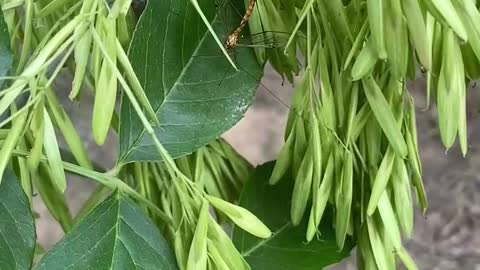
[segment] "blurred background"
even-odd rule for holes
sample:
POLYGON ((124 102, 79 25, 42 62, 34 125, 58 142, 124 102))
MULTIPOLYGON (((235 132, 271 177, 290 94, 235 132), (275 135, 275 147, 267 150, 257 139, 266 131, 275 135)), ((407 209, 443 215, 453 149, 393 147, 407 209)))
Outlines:
MULTIPOLYGON (((469 154, 464 159, 456 146, 446 152, 441 143, 438 130, 436 112, 433 106, 426 111, 425 81, 420 74, 416 81, 408 85, 409 90, 416 100, 420 152, 423 165, 423 175, 429 202, 429 208, 425 218, 418 210, 416 214, 414 237, 405 240, 405 244, 421 269, 431 269, 448 270, 452 269, 480 270, 480 95, 478 87, 470 87, 468 102, 469 154)), ((267 66, 265 77, 257 92, 256 99, 242 121, 224 135, 228 142, 253 164, 257 165, 274 159, 283 143, 283 135, 290 102, 293 92, 293 86, 287 82, 282 85, 282 79, 267 66)), ((68 113, 81 133, 92 159, 104 168, 110 168, 116 163, 118 139, 115 134, 110 134, 106 144, 100 148, 95 144, 91 135, 91 115, 93 99, 86 94, 79 103, 72 103, 68 98, 71 86, 71 77, 65 76, 57 84, 57 88, 68 113)), ((63 237, 62 230, 50 215, 38 196, 35 199, 36 212, 41 216, 37 221, 37 233, 39 241, 47 250, 63 237)), ((66 197, 73 213, 76 213, 95 188, 95 184, 87 180, 70 176, 66 197)), ((337 270, 356 269, 354 256, 347 261, 330 268, 337 270)))

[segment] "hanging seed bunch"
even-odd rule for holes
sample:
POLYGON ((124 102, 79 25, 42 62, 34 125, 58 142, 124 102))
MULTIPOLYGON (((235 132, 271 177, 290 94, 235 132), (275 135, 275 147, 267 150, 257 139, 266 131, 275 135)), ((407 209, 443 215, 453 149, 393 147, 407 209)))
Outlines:
POLYGON ((249 179, 253 166, 236 152, 225 140, 220 138, 201 148, 192 154, 175 160, 178 167, 184 174, 195 182, 204 189, 207 194, 217 197, 230 202, 237 202, 246 180, 249 179))
MULTIPOLYGON (((77 37, 74 49, 75 67, 75 74, 70 95, 71 100, 79 95, 84 78, 88 75, 93 78, 96 89, 92 123, 94 140, 100 145, 104 143, 113 117, 118 86, 122 86, 127 96, 131 99, 135 99, 145 110, 145 114, 158 123, 156 116, 146 97, 123 48, 129 42, 132 22, 128 20, 129 13, 132 0, 116 0, 111 7, 104 0, 91 0, 83 2, 79 15, 90 18, 89 29, 77 37), (125 72, 125 77, 120 71, 125 72), (92 67, 90 71, 86 69, 92 67)), ((82 32, 82 28, 76 27, 75 32, 82 32)))
POLYGON ((18 79, 8 88, 9 96, 3 101, 7 104, 19 96, 22 92, 29 91, 31 98, 37 98, 46 91, 34 91, 40 88, 49 87, 64 66, 70 67, 74 72, 74 76, 70 98, 74 99, 78 97, 85 82, 96 89, 93 117, 93 137, 98 144, 103 144, 114 114, 115 102, 118 86, 122 86, 129 97, 145 109, 145 113, 155 121, 155 115, 148 102, 129 62, 123 46, 129 41, 134 22, 130 10, 131 0, 119 0, 110 5, 107 1, 101 0, 69 1, 56 0, 52 1, 31 1, 27 0, 24 6, 15 6, 8 1, 4 1, 6 21, 11 31, 21 31, 23 35, 23 42, 18 39, 12 39, 12 48, 22 47, 17 71, 18 79), (47 69, 59 58, 61 59, 52 76, 47 77, 47 69), (24 26, 18 10, 20 7, 24 8, 26 15, 24 26))
MULTIPOLYGON (((103 144, 111 124, 115 122, 114 109, 118 86, 121 86, 138 113, 148 133, 152 135, 153 131, 150 121, 157 122, 156 117, 131 66, 123 47, 129 39, 134 20, 129 11, 131 1, 118 0, 111 5, 107 1, 99 0, 71 1, 58 0, 20 1, 4 0, 0 2, 11 39, 11 48, 19 59, 14 59, 16 70, 11 70, 3 89, 0 99, 0 114, 6 116, 0 123, 1 128, 8 127, 0 151, 0 175, 4 171, 13 153, 29 153, 26 159, 14 157, 14 164, 21 175, 23 189, 31 198, 32 190, 32 182, 52 214, 66 232, 74 224, 63 194, 66 187, 64 168, 55 134, 56 129, 63 136, 73 157, 80 166, 91 169, 93 167, 80 137, 72 122, 61 105, 53 88, 53 83, 65 67, 75 72, 72 88, 71 99, 78 97, 84 84, 96 86, 95 103, 93 115, 93 136, 98 144, 103 144), (42 156, 48 158, 48 163, 40 162, 42 156)), ((155 140, 158 150, 162 150, 160 144, 155 140)))
POLYGON ((167 224, 162 220, 158 220, 155 214, 151 212, 151 217, 156 220, 174 249, 180 269, 196 270, 201 269, 251 269, 222 227, 218 223, 217 219, 209 213, 210 206, 214 208, 217 214, 226 217, 236 225, 255 236, 262 238, 267 238, 271 236, 271 232, 261 221, 248 211, 227 201, 228 199, 237 200, 238 192, 249 175, 250 165, 242 158, 223 140, 218 140, 206 146, 190 156, 176 160, 179 169, 173 168, 167 163, 138 163, 127 165, 123 173, 130 185, 135 186, 139 194, 158 205, 166 214, 170 218, 171 222, 167 224), (195 183, 187 178, 188 173, 192 175, 195 183))
MULTIPOLYGON (((212 142, 189 155, 174 160, 177 169, 186 177, 195 183, 195 187, 209 195, 233 203, 237 202, 246 180, 250 178, 253 166, 235 151, 224 139, 220 138, 212 142)), ((153 162, 149 163, 135 163, 126 165, 129 177, 125 177, 130 186, 135 187, 140 194, 152 201, 160 204, 161 193, 164 187, 160 181, 165 177, 165 173, 167 169, 167 164, 160 162, 153 162)), ((221 212, 217 212, 217 217, 223 217, 221 212)), ((151 213, 151 217, 155 219, 155 213, 151 213)))
MULTIPOLYGON (((428 0, 381 0, 323 1, 307 0, 297 4, 296 25, 285 49, 286 54, 292 46, 298 46, 306 57, 306 64, 302 81, 297 86, 286 130, 285 141, 270 180, 274 185, 290 170, 295 180, 291 205, 291 220, 296 226, 305 218, 309 220, 305 238, 310 242, 318 232, 317 228, 328 204, 335 209, 334 225, 338 247, 342 248, 348 234, 358 242, 359 265, 364 269, 395 269, 397 258, 409 269, 417 269, 414 263, 402 245, 402 236, 410 237, 413 229, 413 199, 411 193, 415 192, 420 207, 425 214, 427 204, 418 149, 414 102, 405 86, 406 79, 415 79, 417 66, 427 72, 427 97, 433 94, 436 99, 442 141, 447 148, 453 145, 457 136, 464 156, 467 150, 465 97, 466 78, 472 80, 479 77, 480 35, 480 14, 475 1, 467 0, 432 1, 428 0)), ((270 16, 262 16, 262 25, 267 25, 270 16)), ((273 15, 272 21, 279 19, 273 15)))

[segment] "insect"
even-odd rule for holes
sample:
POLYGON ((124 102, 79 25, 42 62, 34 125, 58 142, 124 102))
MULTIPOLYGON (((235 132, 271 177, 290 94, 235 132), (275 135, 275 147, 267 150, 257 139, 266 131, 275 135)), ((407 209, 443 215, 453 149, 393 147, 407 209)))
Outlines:
MULTIPOLYGON (((257 81, 258 84, 267 91, 285 106, 288 106, 279 97, 275 96, 274 92, 265 87, 260 81, 258 77, 252 75, 245 66, 242 65, 242 53, 244 56, 247 49, 253 52, 252 47, 257 55, 257 59, 263 64, 267 59, 267 53, 272 55, 278 59, 282 57, 283 51, 291 33, 270 30, 266 30, 262 27, 263 31, 259 32, 251 33, 251 29, 246 29, 247 24, 253 19, 259 19, 251 17, 254 12, 259 12, 262 3, 257 3, 257 0, 249 0, 248 5, 243 13, 239 7, 243 5, 243 0, 222 0, 216 4, 221 26, 217 29, 221 32, 217 32, 220 38, 225 38, 224 46, 233 56, 234 60, 239 68, 248 76, 257 81), (242 18, 239 24, 238 18, 242 18)), ((284 76, 280 73, 282 77, 282 87, 284 84, 284 76)), ((298 61, 295 64, 301 65, 298 61)), ((300 38, 303 37, 296 35, 300 38)))
POLYGON ((243 17, 241 22, 238 28, 235 29, 228 37, 225 43, 225 47, 228 49, 232 49, 236 47, 241 33, 245 27, 254 10, 256 4, 256 0, 250 0, 244 16, 243 17))
POLYGON ((237 2, 244 2, 237 0, 222 0, 216 3, 217 13, 219 15, 223 30, 217 33, 221 38, 223 37, 225 41, 223 46, 230 51, 234 51, 238 47, 245 47, 262 49, 279 49, 283 50, 286 43, 291 33, 276 31, 263 30, 252 33, 245 33, 246 25, 251 21, 252 15, 256 9, 260 8, 259 4, 257 4, 257 0, 250 0, 243 14, 240 10, 237 2), (239 24, 235 18, 242 18, 239 24))
POLYGON ((289 103, 294 89, 279 83, 283 79, 272 72, 268 72, 267 80, 262 81, 266 58, 272 56, 283 55, 284 45, 290 36, 290 33, 281 33, 275 29, 260 28, 252 33, 252 28, 246 25, 255 23, 254 19, 258 19, 262 2, 249 1, 246 9, 243 0, 218 0, 215 4, 215 14, 212 20, 212 26, 219 39, 223 41, 223 46, 233 58, 237 69, 231 66, 221 49, 210 34, 203 39, 203 43, 195 52, 191 67, 199 67, 195 74, 201 73, 201 76, 196 75, 202 82, 202 100, 211 100, 210 104, 202 110, 206 116, 198 120, 201 126, 192 136, 192 141, 196 144, 201 145, 203 136, 202 131, 212 124, 211 119, 215 119, 221 111, 230 110, 231 114, 227 113, 223 121, 230 121, 234 115, 239 114, 242 118, 246 110, 252 103, 255 96, 257 104, 268 104, 277 112, 285 113, 292 111, 294 115, 301 116, 289 103), (259 57, 257 52, 264 53, 264 58, 259 57))

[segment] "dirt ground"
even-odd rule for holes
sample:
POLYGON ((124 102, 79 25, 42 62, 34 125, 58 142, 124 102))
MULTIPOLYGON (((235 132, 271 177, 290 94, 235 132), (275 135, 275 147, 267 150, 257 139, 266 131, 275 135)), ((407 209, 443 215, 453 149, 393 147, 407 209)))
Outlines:
MULTIPOLYGON (((463 159, 457 147, 453 148, 446 152, 440 141, 434 108, 425 112, 425 81, 420 77, 416 82, 409 85, 409 89, 416 99, 420 151, 423 164, 424 180, 429 201, 429 209, 425 218, 417 211, 414 237, 405 240, 406 245, 421 269, 455 270, 453 269, 480 270, 480 112, 480 94, 476 93, 479 89, 473 88, 468 99, 468 121, 470 150, 467 157, 463 159)), ((293 91, 292 87, 286 83, 283 87, 279 77, 269 70, 262 83, 271 91, 275 93, 276 97, 260 86, 255 103, 249 110, 244 119, 228 132, 224 136, 238 151, 254 164, 259 164, 274 159, 283 142, 283 135, 288 107, 278 100, 288 103, 293 91)), ((73 104, 67 100, 68 91, 63 91, 68 110, 85 139, 95 161, 107 168, 113 165, 117 152, 116 147, 117 139, 113 134, 107 144, 100 148, 95 145, 90 134, 90 123, 91 101, 87 98, 79 104, 73 104)), ((37 203, 37 211, 41 217, 37 223, 38 240, 48 249, 62 237, 62 232, 43 206, 37 203)), ((72 177, 69 183, 67 194, 73 212, 78 211, 79 206, 88 196, 94 187, 93 183, 72 177)), ((337 270, 356 269, 353 258, 331 268, 337 270)), ((59 84, 59 89, 69 89, 68 79, 59 84)))

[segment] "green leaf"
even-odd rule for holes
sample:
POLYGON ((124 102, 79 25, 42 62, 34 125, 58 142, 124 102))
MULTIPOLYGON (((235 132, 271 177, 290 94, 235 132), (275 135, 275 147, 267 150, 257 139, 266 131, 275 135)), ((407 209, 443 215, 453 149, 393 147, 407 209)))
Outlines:
POLYGON ((268 182, 274 166, 274 162, 270 162, 257 168, 254 174, 246 186, 240 200, 240 205, 253 213, 272 230, 273 236, 268 239, 260 239, 253 236, 236 227, 233 232, 233 242, 253 269, 267 270, 271 269, 280 270, 292 269, 299 270, 321 269, 329 265, 337 263, 347 257, 353 247, 352 240, 347 237, 344 249, 339 251, 336 244, 335 233, 332 227, 332 212, 325 214, 319 227, 320 235, 307 244, 305 242, 305 235, 308 217, 296 228, 291 224, 289 214, 291 198, 293 187, 293 177, 286 175, 291 179, 284 179, 274 186, 270 186, 268 182))
MULTIPOLYGON (((251 48, 237 48, 234 55, 240 71, 235 71, 223 54, 189 1, 149 1, 136 29, 129 52, 129 57, 135 72, 160 122, 155 131, 160 141, 174 158, 188 154, 205 145, 225 132, 241 119, 252 101, 263 70, 251 48)), ((155 149, 152 139, 145 131, 126 96, 122 98, 120 136, 120 163, 145 160, 161 160, 160 156, 155 149)), ((221 39, 225 40, 228 34, 239 25, 241 17, 229 2, 220 8, 221 14, 216 14, 215 0, 201 0, 199 4, 221 39)), ((243 1, 237 0, 233 2, 240 13, 244 10, 243 1)))
POLYGON ((21 188, 15 175, 11 169, 7 168, 4 173, 0 188, 0 269, 12 269, 25 270, 30 269, 33 258, 35 246, 35 229, 34 220, 28 200, 21 188))
POLYGON ((93 269, 97 270, 110 269, 151 269, 174 270, 178 269, 173 253, 156 227, 134 203, 117 191, 98 206, 75 226, 52 250, 48 252, 38 265, 37 270, 73 269, 93 269))

